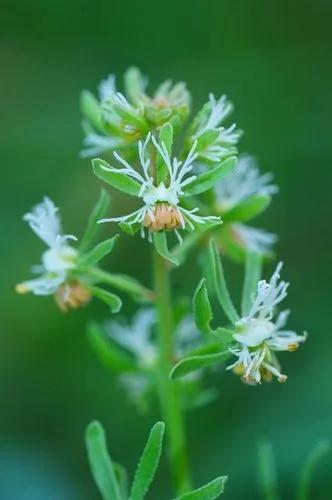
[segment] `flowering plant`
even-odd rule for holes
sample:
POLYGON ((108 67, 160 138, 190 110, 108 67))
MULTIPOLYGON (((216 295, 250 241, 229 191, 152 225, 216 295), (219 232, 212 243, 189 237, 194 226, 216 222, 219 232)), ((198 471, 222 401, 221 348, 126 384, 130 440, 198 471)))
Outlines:
POLYGON ((294 352, 307 336, 284 329, 289 311, 278 311, 279 304, 286 298, 288 283, 280 280, 281 262, 277 266, 269 281, 261 279, 263 263, 274 258, 272 248, 277 236, 246 224, 266 209, 277 190, 270 173, 261 174, 254 159, 247 155, 238 155, 238 143, 242 133, 235 124, 226 124, 234 107, 225 95, 219 98, 210 93, 207 104, 191 119, 191 97, 184 83, 165 81, 151 96, 147 92, 147 81, 137 68, 131 68, 124 75, 124 93, 117 91, 113 74, 100 83, 98 98, 86 90, 82 93, 81 106, 85 136, 82 157, 91 157, 94 175, 110 187, 136 199, 138 207, 121 215, 108 215, 109 195, 103 191, 89 218, 86 231, 78 245, 76 237, 62 233, 58 210, 48 197, 23 218, 48 248, 42 253, 41 264, 34 269, 40 276, 16 285, 19 293, 31 292, 36 295, 53 295, 61 310, 83 307, 93 296, 109 305, 112 314, 118 313, 122 303, 119 296, 99 285, 103 284, 127 294, 139 305, 132 320, 91 321, 88 326, 88 340, 101 363, 118 376, 126 395, 138 409, 149 412, 151 398, 158 396, 162 420, 153 426, 137 468, 129 493, 123 468, 113 462, 107 448, 104 430, 99 422, 93 422, 87 428, 86 441, 91 469, 101 495, 106 500, 140 500, 145 497, 156 471, 161 453, 164 430, 176 499, 216 499, 223 493, 227 476, 221 476, 197 488, 191 477, 187 452, 184 411, 207 403, 219 395, 214 387, 207 386, 203 373, 216 366, 231 370, 249 385, 257 386, 274 378, 283 383, 287 378, 280 366, 276 353, 284 351, 294 352), (148 289, 132 277, 103 270, 100 266, 101 259, 112 251, 118 233, 95 245, 99 223, 117 223, 120 230, 133 236, 146 237, 153 254, 153 290, 148 289), (188 253, 195 249, 204 268, 204 275, 193 295, 191 308, 188 300, 174 300, 170 276, 176 267, 185 263, 188 253), (240 314, 234 304, 226 283, 221 256, 230 257, 245 266, 240 314), (211 326, 213 315, 209 296, 218 300, 226 316, 226 324, 215 328, 211 326))

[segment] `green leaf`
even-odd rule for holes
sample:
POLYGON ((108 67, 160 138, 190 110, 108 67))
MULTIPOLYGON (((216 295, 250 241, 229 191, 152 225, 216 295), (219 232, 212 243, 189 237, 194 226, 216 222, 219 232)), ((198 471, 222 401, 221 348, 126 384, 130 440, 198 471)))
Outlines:
POLYGON ((247 316, 251 308, 253 302, 253 298, 257 290, 257 286, 259 279, 260 281, 262 266, 262 255, 256 252, 249 251, 246 253, 245 270, 245 275, 242 294, 241 308, 242 316, 247 316))
POLYGON ((100 131, 104 131, 102 120, 102 112, 101 107, 98 101, 94 95, 90 92, 86 90, 82 90, 80 97, 80 106, 81 112, 92 124, 96 129, 100 131))
POLYGON ((198 153, 205 150, 208 146, 215 142, 215 141, 218 137, 220 135, 220 131, 215 129, 208 129, 198 137, 197 142, 197 146, 196 150, 198 153))
POLYGON ((119 488, 121 496, 124 500, 128 498, 128 475, 126 469, 121 465, 115 462, 113 462, 113 466, 116 478, 119 488))
POLYGON ((97 223, 98 220, 102 218, 105 214, 109 205, 110 201, 110 195, 103 189, 101 189, 100 195, 98 200, 93 209, 89 217, 87 227, 79 245, 79 250, 81 254, 85 252, 87 248, 91 245, 100 227, 97 223))
POLYGON ((157 422, 152 429, 136 470, 130 496, 130 500, 142 500, 145 496, 154 477, 160 458, 165 425, 163 422, 157 422))
POLYGON ((310 495, 310 489, 313 473, 316 466, 319 461, 325 455, 330 452, 331 446, 328 441, 324 440, 317 444, 317 446, 313 449, 305 463, 301 473, 300 478, 297 495, 297 500, 309 500, 315 497, 310 495))
POLYGON ((221 162, 218 166, 211 169, 200 175, 192 182, 186 186, 183 190, 185 196, 190 196, 199 194, 213 187, 220 179, 229 174, 229 173, 234 167, 237 161, 237 157, 231 157, 221 162))
POLYGON ((86 431, 86 445, 88 453, 88 457, 92 474, 100 492, 104 500, 122 500, 120 494, 118 485, 116 479, 112 461, 107 449, 106 439, 104 430, 102 426, 97 420, 89 424, 86 431))
POLYGON ((225 484, 229 476, 221 476, 207 484, 202 487, 176 498, 176 500, 214 500, 218 498, 224 491, 225 484))
POLYGON ((131 67, 127 69, 124 75, 124 82, 125 86, 126 94, 129 98, 134 104, 138 104, 140 102, 142 94, 144 93, 144 89, 145 85, 144 83, 144 79, 139 69, 135 67, 131 67))
POLYGON ((89 288, 92 294, 110 307, 112 313, 116 313, 119 312, 122 306, 122 302, 120 298, 116 295, 108 291, 98 287, 94 286, 90 286, 89 288))
POLYGON ((175 365, 171 371, 170 375, 170 379, 177 379, 195 371, 205 368, 209 367, 217 363, 221 362, 225 360, 230 356, 230 352, 227 350, 216 353, 203 355, 190 356, 186 357, 181 360, 175 365))
MULTIPOLYGON (((160 130, 160 136, 159 134, 160 143, 164 144, 170 157, 172 153, 173 137, 173 126, 168 122, 163 125, 160 130)), ((163 159, 159 153, 157 153, 157 160, 156 164, 157 168, 157 182, 158 184, 165 181, 169 173, 166 165, 163 159)))
POLYGON ((91 251, 86 254, 81 256, 79 261, 80 265, 87 266, 95 265, 97 263, 104 257, 111 252, 114 246, 115 241, 118 239, 119 235, 117 234, 111 238, 104 241, 96 245, 91 251))
POLYGON ((92 167, 95 175, 101 180, 112 186, 114 188, 129 195, 134 196, 138 196, 141 186, 137 181, 129 177, 125 174, 120 172, 115 171, 108 163, 101 159, 96 158, 92 160, 92 167))
POLYGON ((210 264, 212 269, 212 273, 216 294, 221 305, 225 313, 230 321, 234 324, 239 320, 238 314, 232 302, 227 286, 225 279, 222 265, 220 257, 218 253, 217 248, 215 242, 211 239, 209 248, 210 260, 210 264))
POLYGON ((136 372, 138 368, 133 358, 127 354, 114 343, 111 339, 107 338, 101 327, 95 322, 88 323, 87 332, 88 340, 94 352, 104 367, 118 373, 123 373, 136 372))
POLYGON ((266 500, 278 500, 279 496, 277 492, 277 478, 274 459, 273 450, 270 442, 264 441, 258 444, 258 470, 259 474, 260 486, 262 497, 266 500))
POLYGON ((154 241, 154 245, 157 252, 164 258, 169 261, 173 264, 177 266, 179 265, 179 261, 175 258, 169 250, 167 244, 167 237, 165 231, 159 231, 154 233, 153 237, 154 241))
POLYGON ((209 323, 213 320, 213 316, 206 286, 206 279, 202 278, 194 294, 193 301, 193 307, 195 322, 198 329, 207 339, 211 339, 211 337, 214 337, 214 333, 209 323))
POLYGON ((237 205, 223 215, 224 222, 229 222, 238 221, 245 222, 250 220, 258 215, 265 210, 271 201, 271 196, 265 195, 253 195, 237 205))

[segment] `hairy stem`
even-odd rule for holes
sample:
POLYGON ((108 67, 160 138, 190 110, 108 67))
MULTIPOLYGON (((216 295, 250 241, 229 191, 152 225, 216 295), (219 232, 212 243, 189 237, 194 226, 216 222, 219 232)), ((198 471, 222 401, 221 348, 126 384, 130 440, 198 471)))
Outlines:
POLYGON ((183 417, 180 400, 178 383, 170 380, 169 375, 172 364, 173 356, 173 325, 169 273, 164 259, 154 250, 154 271, 155 299, 158 321, 159 355, 159 394, 162 413, 166 424, 166 430, 168 438, 169 456, 171 470, 176 489, 178 494, 186 492, 190 489, 190 480, 188 463, 186 449, 186 442, 183 417))

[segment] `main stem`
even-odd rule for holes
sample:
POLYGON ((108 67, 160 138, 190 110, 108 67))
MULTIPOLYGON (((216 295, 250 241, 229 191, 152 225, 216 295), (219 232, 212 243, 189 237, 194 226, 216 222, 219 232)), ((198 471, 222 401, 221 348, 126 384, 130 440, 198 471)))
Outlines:
POLYGON ((155 297, 158 322, 159 356, 159 395, 162 412, 166 425, 166 431, 168 436, 169 456, 171 470, 176 489, 178 494, 184 493, 190 490, 190 482, 189 469, 186 451, 186 442, 183 415, 182 414, 178 383, 169 379, 169 374, 171 369, 173 358, 173 316, 172 312, 169 273, 164 259, 154 249, 154 275, 155 297))

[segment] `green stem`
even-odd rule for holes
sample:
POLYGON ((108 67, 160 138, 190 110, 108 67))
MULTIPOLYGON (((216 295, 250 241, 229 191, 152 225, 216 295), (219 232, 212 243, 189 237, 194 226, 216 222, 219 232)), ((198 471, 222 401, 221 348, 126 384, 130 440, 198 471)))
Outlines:
POLYGON ((166 426, 166 430, 168 437, 169 457, 172 475, 178 495, 187 492, 191 488, 186 450, 186 443, 183 416, 182 416, 178 382, 170 381, 169 374, 172 366, 173 358, 173 338, 172 340, 173 326, 169 273, 165 260, 154 249, 154 271, 155 299, 158 321, 159 354, 160 358, 159 367, 159 394, 161 407, 166 426))
POLYGON ((96 267, 92 267, 94 268, 89 268, 88 272, 89 276, 96 278, 100 282, 106 283, 111 286, 117 289, 127 293, 131 295, 135 298, 139 298, 146 301, 153 301, 153 293, 145 287, 135 279, 129 276, 122 274, 117 274, 109 273, 103 270, 96 267))

